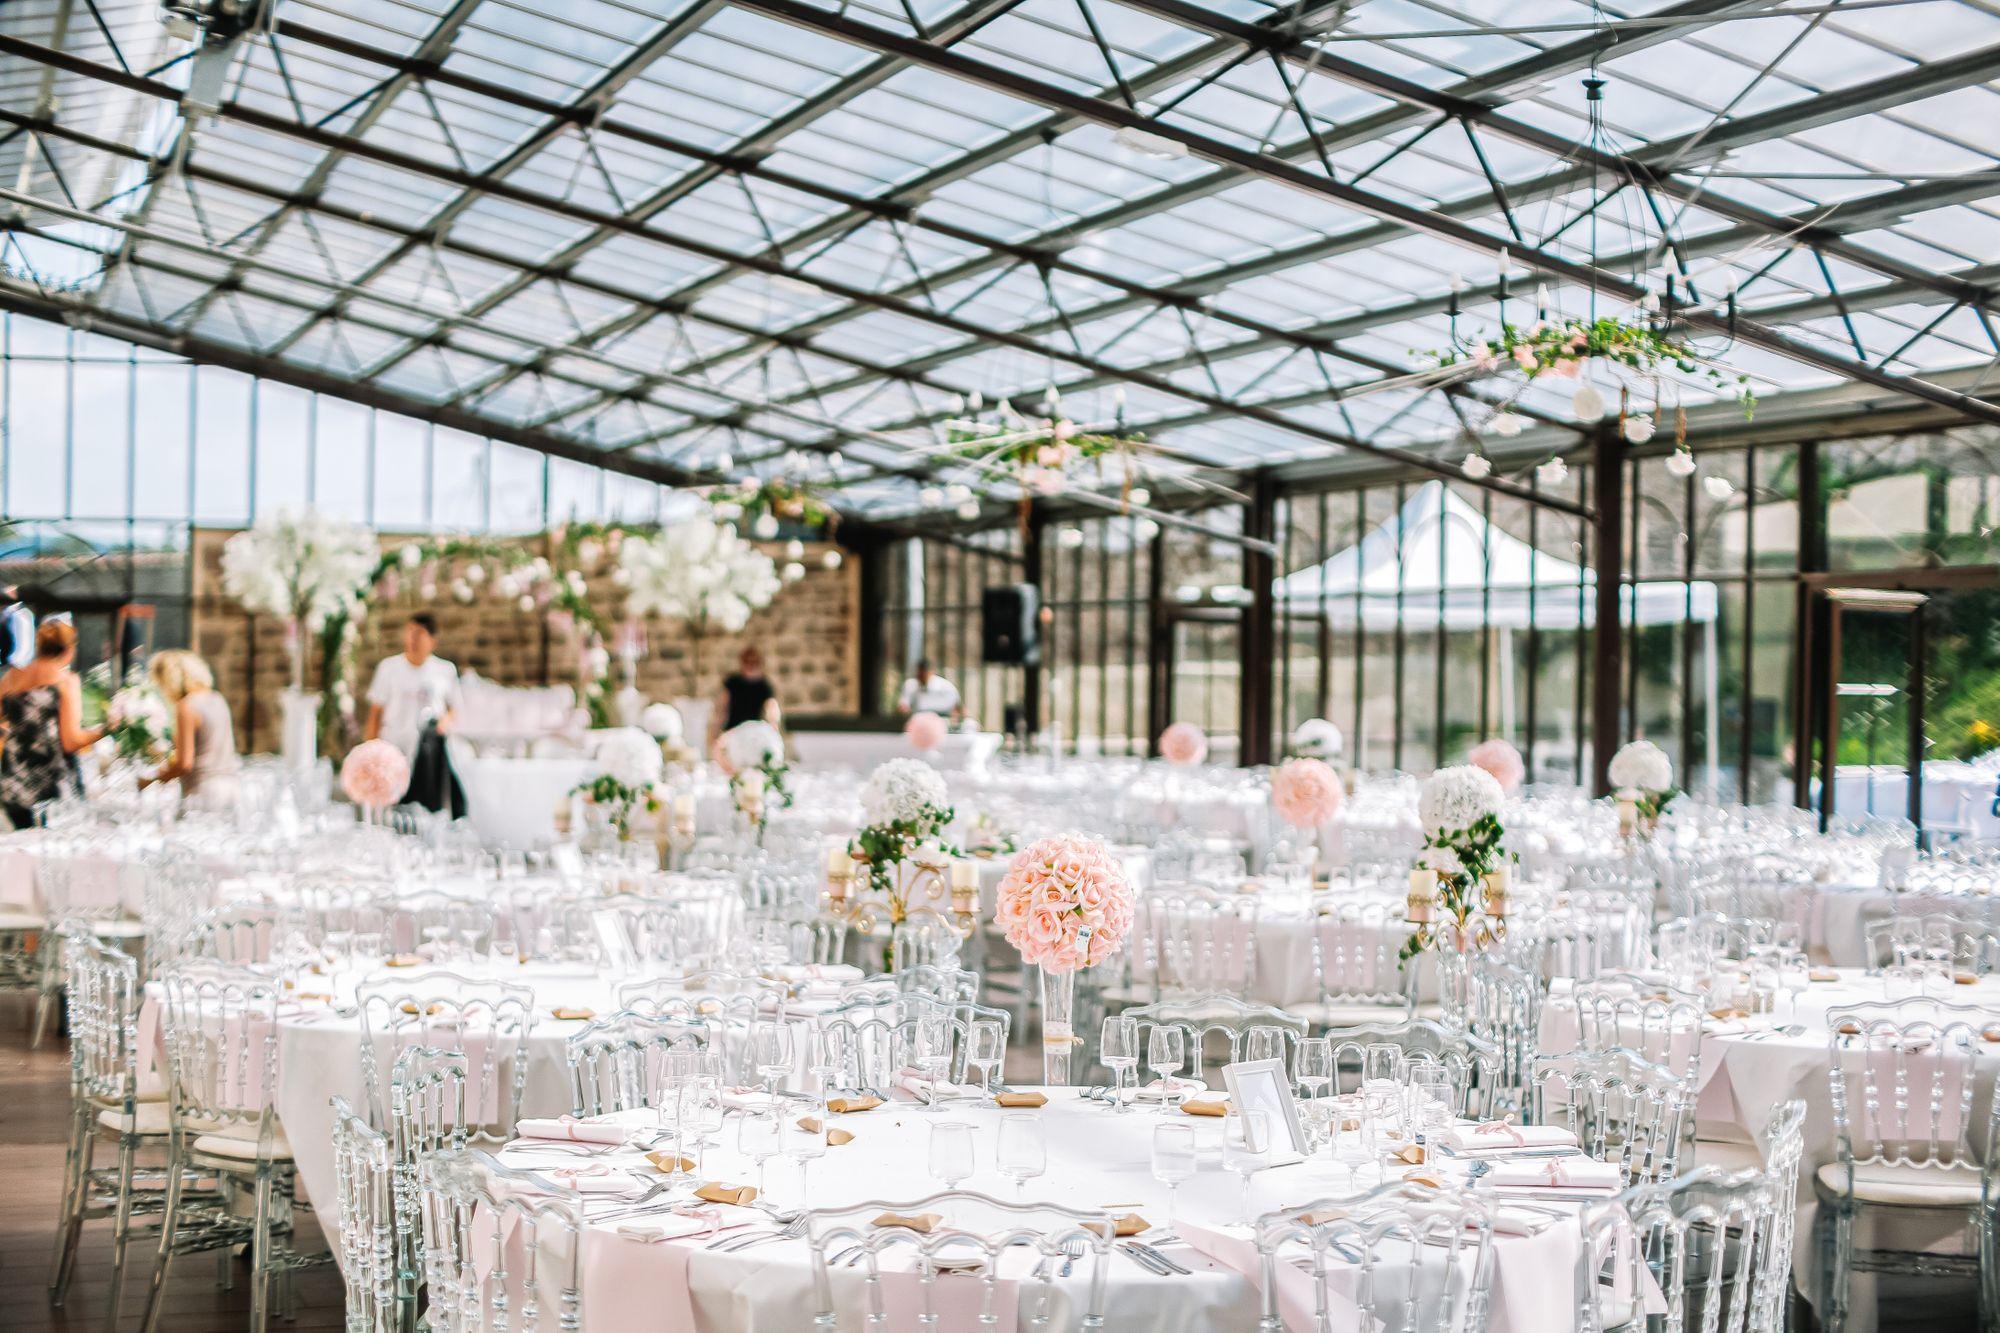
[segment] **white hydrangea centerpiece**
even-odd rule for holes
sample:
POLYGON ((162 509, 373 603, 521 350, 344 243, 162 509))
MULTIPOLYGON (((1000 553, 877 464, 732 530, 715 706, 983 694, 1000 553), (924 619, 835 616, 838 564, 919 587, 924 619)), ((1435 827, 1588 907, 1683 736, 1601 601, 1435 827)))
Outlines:
POLYGON ((723 763, 729 774, 734 805, 753 821, 761 838, 773 805, 789 809, 794 800, 788 784, 789 765, 786 760, 783 738, 776 728, 760 720, 752 720, 725 731, 718 741, 723 763))
POLYGON ((1616 792, 1622 809, 1629 804, 1635 815, 1651 828, 1679 792, 1674 785, 1674 774, 1672 760, 1652 741, 1638 739, 1627 743, 1614 754, 1608 766, 1607 775, 1616 792))
POLYGON ((898 891, 899 869, 907 860, 939 865, 958 855, 958 850, 945 842, 944 833, 955 817, 944 780, 929 764, 911 757, 887 760, 872 772, 860 795, 865 823, 848 846, 850 855, 865 865, 871 886, 890 897, 892 920, 899 920, 905 905, 898 891))
POLYGON ((1500 922, 1508 912, 1509 872, 1514 855, 1503 847, 1505 832, 1501 819, 1506 796, 1498 780, 1485 770, 1469 764, 1438 769, 1422 784, 1417 811, 1425 833, 1424 851, 1412 871, 1408 918, 1414 929, 1401 954, 1407 960, 1436 941, 1438 925, 1454 925, 1462 943, 1489 937, 1497 927, 1483 924, 1476 936, 1471 927, 1472 917, 1482 906, 1490 923, 1500 922))
POLYGON ((1291 749, 1296 755, 1329 760, 1338 757, 1344 750, 1344 736, 1337 724, 1323 718, 1311 718, 1300 723, 1291 736, 1291 749))
POLYGON ((660 807, 658 786, 665 767, 659 744, 641 728, 611 728, 593 736, 590 753, 601 769, 598 775, 579 784, 572 791, 603 811, 622 839, 630 836, 630 819, 637 808, 655 811, 660 807))

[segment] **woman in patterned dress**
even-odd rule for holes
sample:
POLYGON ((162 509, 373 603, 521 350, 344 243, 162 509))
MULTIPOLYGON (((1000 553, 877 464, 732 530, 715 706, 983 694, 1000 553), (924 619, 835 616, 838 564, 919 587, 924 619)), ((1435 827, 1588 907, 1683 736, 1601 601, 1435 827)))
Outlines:
POLYGON ((67 620, 45 621, 36 634, 36 657, 25 666, 11 669, 0 680, 0 718, 6 729, 4 750, 0 750, 0 808, 16 829, 34 825, 36 807, 61 796, 81 794, 81 773, 75 755, 101 739, 105 729, 81 727, 81 681, 73 669, 77 631, 67 620))

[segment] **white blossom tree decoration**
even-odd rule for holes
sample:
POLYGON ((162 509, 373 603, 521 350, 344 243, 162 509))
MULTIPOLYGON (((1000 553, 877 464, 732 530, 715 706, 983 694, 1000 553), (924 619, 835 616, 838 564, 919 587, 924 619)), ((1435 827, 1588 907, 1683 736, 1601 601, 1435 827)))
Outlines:
POLYGON ((703 514, 670 525, 653 538, 628 537, 620 549, 620 567, 627 579, 627 612, 633 616, 655 615, 683 625, 691 641, 691 692, 700 690, 703 642, 712 634, 741 632, 754 612, 768 605, 782 586, 774 561, 730 528, 703 514))
POLYGON ((227 539, 221 555, 223 589, 250 613, 278 617, 284 620, 292 689, 303 688, 304 632, 316 632, 331 616, 353 612, 373 578, 380 555, 377 539, 370 530, 310 511, 296 516, 282 511, 227 539))

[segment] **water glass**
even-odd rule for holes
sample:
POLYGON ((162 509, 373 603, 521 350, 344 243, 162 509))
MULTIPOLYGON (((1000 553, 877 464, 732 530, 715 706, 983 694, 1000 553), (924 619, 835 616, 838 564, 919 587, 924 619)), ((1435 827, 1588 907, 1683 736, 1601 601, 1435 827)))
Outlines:
POLYGON ((974 1020, 970 1027, 968 1064, 978 1072, 982 1091, 991 1097, 994 1072, 1004 1063, 1005 1049, 1005 1032, 997 1020, 974 1020))
POLYGON ((816 1097, 803 1097, 791 1094, 778 1094, 775 1108, 782 1119, 784 1155, 799 1164, 801 1206, 810 1206, 809 1169, 811 1163, 824 1156, 827 1149, 827 1128, 829 1116, 825 1103, 816 1097))
POLYGON ((1350 1189, 1358 1186, 1359 1167, 1370 1161, 1376 1154, 1376 1123, 1370 1114, 1367 1098, 1357 1095, 1348 1095, 1332 1099, 1328 1133, 1333 1158, 1348 1169, 1350 1189))
POLYGON ((753 1025, 750 1032, 750 1054, 755 1070, 765 1081, 767 1091, 775 1092, 778 1080, 789 1074, 793 1067, 793 1032, 790 1022, 781 1019, 776 1021, 760 1022, 753 1025))
POLYGON ((1400 1085, 1402 1081, 1406 1059, 1403 1049, 1395 1044, 1385 1043, 1373 1043, 1364 1049, 1363 1083, 1379 1081, 1400 1085))
POLYGON ((1431 1062, 1413 1063, 1406 1072, 1410 1126, 1415 1133, 1426 1133, 1441 1128, 1452 1119, 1452 1092, 1449 1072, 1444 1066, 1431 1062))
POLYGON ((946 1189, 953 1189, 973 1174, 975 1166, 973 1129, 971 1125, 958 1122, 942 1122, 931 1125, 929 1145, 929 1169, 931 1174, 944 1183, 946 1189))
POLYGON ((1011 1113, 1002 1117, 999 1125, 996 1160, 1000 1173, 1015 1183, 1017 1195, 1023 1191, 1027 1180, 1041 1176, 1046 1169, 1046 1144, 1043 1126, 1038 1116, 1024 1113, 1011 1113))
POLYGON ((1296 1046, 1293 1065, 1294 1082, 1303 1090, 1307 1100, 1317 1100, 1333 1080, 1333 1052, 1330 1038, 1302 1038, 1296 1046))
POLYGON ((1197 1167, 1195 1128, 1185 1123, 1163 1123, 1154 1127, 1151 1149, 1151 1167, 1153 1178, 1169 1188, 1169 1198, 1167 1224, 1170 1230, 1175 1224, 1175 1210, 1178 1186, 1195 1175, 1197 1167))
POLYGON ((753 1161, 757 1170, 757 1187, 760 1198, 765 1192, 767 1161, 782 1151, 784 1123, 775 1105, 745 1112, 738 1121, 737 1145, 739 1153, 753 1161))
POLYGON ((940 1110, 939 1087, 948 1073, 952 1050, 953 1031, 950 1022, 942 1016, 927 1016, 916 1019, 911 1038, 911 1060, 925 1081, 924 1111, 934 1113, 940 1110))
POLYGON ((1273 1149, 1272 1127, 1268 1112, 1260 1110, 1231 1111, 1224 1118, 1224 1165, 1240 1177, 1239 1225, 1250 1225, 1249 1194, 1251 1177, 1269 1164, 1273 1149))
POLYGON ((1104 1019, 1101 1033, 1099 1062, 1113 1073, 1116 1109, 1120 1114, 1129 1111, 1129 1104, 1118 1094, 1122 1093, 1126 1071, 1136 1069, 1139 1062, 1137 1019, 1120 1016, 1110 1016, 1104 1019))
POLYGON ((1172 1078, 1185 1064, 1185 1033, 1181 1028, 1161 1024, 1150 1031, 1148 1042, 1147 1063, 1161 1083, 1161 1103, 1164 1108, 1174 1106, 1178 1100, 1173 1090, 1172 1078))

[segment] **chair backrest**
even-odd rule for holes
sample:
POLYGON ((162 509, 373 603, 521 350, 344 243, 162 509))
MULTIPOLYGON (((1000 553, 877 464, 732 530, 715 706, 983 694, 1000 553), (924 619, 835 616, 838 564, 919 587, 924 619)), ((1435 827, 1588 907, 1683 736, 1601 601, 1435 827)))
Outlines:
POLYGON ((72 1088, 77 1097, 120 1106, 129 1113, 137 1099, 137 1047, 135 1031, 139 995, 136 959, 96 938, 85 923, 78 923, 64 931, 61 945, 65 960, 72 1088))
POLYGON ((983 1284, 981 1328, 993 1313, 992 1300, 1003 1253, 1022 1250, 1038 1257, 1029 1275, 1018 1279, 1018 1310, 1025 1328, 1036 1330, 1075 1329, 1082 1333, 1104 1327, 1114 1224, 1110 1213, 1004 1200, 968 1191, 952 1191, 904 1202, 879 1201, 807 1212, 805 1225, 812 1266, 816 1328, 833 1328, 838 1316, 830 1274, 836 1254, 864 1280, 862 1320, 869 1328, 890 1328, 890 1286, 907 1282, 913 1299, 915 1327, 929 1329, 946 1320, 937 1297, 942 1284, 916 1275, 945 1260, 967 1265, 967 1274, 983 1284), (945 1221, 927 1232, 873 1224, 885 1212, 907 1217, 936 1214, 945 1221), (1059 1263, 1074 1256, 1088 1285, 1080 1301, 1069 1283, 1059 1293, 1054 1281, 1059 1263))
POLYGON ((843 918, 820 916, 792 923, 788 949, 790 961, 796 964, 828 965, 842 962, 850 923, 843 918))
POLYGON ((455 952, 481 954, 490 952, 502 911, 493 901, 439 892, 422 892, 385 900, 384 947, 403 953, 428 945, 431 957, 443 960, 455 952))
POLYGON ((281 1077, 277 1016, 282 997, 279 981, 267 974, 210 961, 190 960, 170 966, 158 980, 162 991, 161 1034, 168 1058, 172 1115, 176 1133, 190 1132, 189 1126, 254 1129, 260 1159, 269 1157, 279 1129, 274 1099, 281 1077))
POLYGON ((1122 1015, 1137 1021, 1139 1049, 1143 1056, 1153 1027, 1169 1026, 1179 1028, 1186 1034, 1187 1064, 1183 1076, 1204 1079, 1204 1048, 1212 1038, 1227 1048, 1229 1063, 1243 1060, 1252 1033, 1273 1034, 1279 1045, 1278 1055, 1290 1069, 1292 1046, 1310 1030, 1306 1020, 1276 1008, 1245 1001, 1232 994, 1211 993, 1128 1008, 1122 1015))
POLYGON ((362 1026, 361 1067, 372 1118, 385 1124, 389 1090, 379 1071, 409 1047, 423 1047, 466 1053, 466 1119, 475 1139, 506 1140, 517 1118, 526 1076, 526 1048, 535 1015, 533 988, 494 981, 475 980, 440 970, 374 978, 357 988, 356 1001, 362 1026))
POLYGON ((1620 1050, 1537 1057, 1534 1081, 1535 1123, 1569 1128, 1589 1157, 1620 1166, 1628 1183, 1673 1179, 1679 1172, 1684 1148, 1693 1141, 1696 1090, 1691 1080, 1646 1061, 1634 1051, 1620 1050))
POLYGON ((345 1289, 346 1333, 393 1333, 397 1330, 395 1216, 391 1185, 391 1151, 388 1136, 372 1127, 342 1096, 332 1099, 335 1120, 332 1139, 337 1200, 336 1220, 341 1273, 345 1289))
POLYGON ((1262 1333, 1278 1333, 1293 1326, 1285 1321, 1280 1295, 1291 1264, 1300 1262, 1310 1286, 1315 1333, 1374 1328, 1407 1333, 1481 1333, 1485 1326, 1493 1255, 1493 1223, 1486 1205, 1467 1193, 1439 1191, 1398 1183, 1353 1196, 1327 1199, 1266 1214, 1255 1222, 1255 1241, 1262 1270, 1262 1333))
POLYGON ((465 1149, 467 1142, 466 1108, 467 1060, 465 1053, 418 1045, 399 1052, 390 1074, 388 1132, 391 1157, 396 1299, 413 1309, 422 1276, 420 1246, 422 1225, 418 1202, 420 1161, 433 1153, 465 1149))
POLYGON ((644 1011, 625 1010, 592 1022, 565 1042, 565 1057, 570 1076, 572 1113, 580 1117, 655 1106, 668 1054, 674 1051, 700 1052, 706 1048, 710 1030, 700 1021, 664 1018, 644 1011))
POLYGON ((1658 1317, 1666 1328, 1692 1333, 1733 1333, 1762 1328, 1754 1323, 1771 1269, 1788 1275, 1790 1256, 1774 1254, 1776 1192, 1763 1171, 1728 1174, 1707 1166, 1666 1182, 1642 1184, 1584 1212, 1587 1281, 1580 1286, 1579 1327, 1586 1333, 1647 1325, 1658 1317), (1648 1317, 1653 1299, 1664 1301, 1664 1313, 1648 1317))
POLYGON ((1405 1062, 1434 1063, 1447 1069, 1459 1114, 1481 1122, 1496 1117, 1495 1090, 1502 1064, 1497 1048, 1457 1028, 1449 1028, 1433 1020, 1415 1018, 1327 1029, 1324 1035, 1333 1049, 1336 1093, 1360 1090, 1368 1046, 1396 1046, 1405 1062), (1352 1087, 1345 1085, 1342 1077, 1350 1074, 1356 1079, 1352 1087))
POLYGON ((933 910, 919 908, 891 929, 890 970, 899 972, 914 967, 959 969, 963 939, 954 924, 933 910))
POLYGON ((215 906, 216 880, 190 849, 169 844, 148 858, 142 866, 142 921, 146 929, 148 961, 153 970, 184 954, 187 937, 198 917, 215 906))
POLYGON ((1652 946, 1652 917, 1649 905, 1616 891, 1573 892, 1565 909, 1549 911, 1542 923, 1546 947, 1544 967, 1547 978, 1589 979, 1603 971, 1637 968, 1648 962, 1652 946))
POLYGON ((1795 1237, 1796 1201, 1804 1149, 1803 1133, 1807 1102, 1797 1098, 1781 1103, 1768 1118, 1761 1137, 1766 1176, 1774 1193, 1770 1259, 1758 1298, 1760 1314, 1751 1326, 1760 1333, 1783 1333, 1791 1285, 1790 1272, 1795 1237))
POLYGON ((1923 996, 1900 1001, 1832 1008, 1828 1011, 1831 1103, 1839 1161, 1849 1166, 1870 1163, 1976 1170, 1969 1133, 1976 1081, 1974 1064, 1989 1011, 1979 1007, 1940 1004, 1923 996))
POLYGON ((1321 1004, 1375 1004, 1409 1013, 1415 1004, 1414 970, 1406 971, 1399 954, 1410 931, 1393 905, 1375 901, 1339 901, 1322 906, 1313 921, 1312 961, 1321 1004))
POLYGON ((517 1333, 571 1333, 584 1327, 581 1272, 582 1200, 576 1193, 551 1187, 533 1174, 506 1169, 482 1152, 461 1151, 433 1154, 420 1164, 419 1191, 425 1285, 429 1292, 428 1326, 435 1333, 482 1333, 501 1328, 517 1333))
POLYGON ((288 924, 285 913, 273 904, 225 904, 202 913, 190 924, 181 953, 184 958, 205 960, 240 967, 267 962, 288 924))
POLYGON ((1575 985, 1568 996, 1577 1016, 1579 1049, 1596 1052, 1626 1049, 1683 1077, 1692 1076, 1698 1068, 1705 1004, 1700 995, 1636 979, 1615 978, 1575 985))
POLYGON ((1530 1096, 1533 1062, 1539 1046, 1544 991, 1537 958, 1518 965, 1490 953, 1476 953, 1466 960, 1464 989, 1465 1007, 1459 1019, 1469 1033, 1496 1048, 1501 1065, 1494 1091, 1498 1111, 1518 1113, 1526 1109, 1530 1096))
POLYGON ((1258 896, 1217 893, 1189 888, 1143 893, 1137 901, 1134 934, 1142 946, 1131 961, 1135 976, 1150 977, 1161 999, 1220 992, 1247 995, 1253 992, 1257 973, 1257 923, 1260 910, 1258 896))

